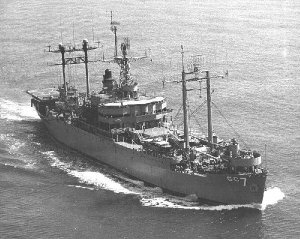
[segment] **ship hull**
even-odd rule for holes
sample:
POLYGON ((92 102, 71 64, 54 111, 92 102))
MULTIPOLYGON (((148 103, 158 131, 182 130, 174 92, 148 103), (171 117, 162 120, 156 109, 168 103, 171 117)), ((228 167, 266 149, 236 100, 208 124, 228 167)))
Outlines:
POLYGON ((192 174, 177 172, 170 169, 170 163, 167 159, 128 147, 126 147, 110 138, 92 134, 62 120, 52 117, 46 117, 39 115, 49 132, 55 139, 69 147, 93 158, 101 162, 109 165, 129 175, 172 192, 187 195, 195 195, 201 200, 215 202, 225 204, 240 204, 261 203, 263 198, 265 187, 266 176, 261 175, 239 174, 214 174, 210 173, 204 174, 192 174))

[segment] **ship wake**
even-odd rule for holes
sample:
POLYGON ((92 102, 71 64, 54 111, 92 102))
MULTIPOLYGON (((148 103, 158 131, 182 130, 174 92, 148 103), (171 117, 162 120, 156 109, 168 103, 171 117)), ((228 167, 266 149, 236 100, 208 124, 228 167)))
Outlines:
POLYGON ((25 104, 15 102, 1 98, 0 99, 0 119, 4 119, 8 121, 13 121, 32 120, 39 119, 37 112, 32 107, 28 106, 28 103, 23 103, 25 104))
POLYGON ((141 201, 144 206, 156 207, 169 208, 174 208, 194 210, 206 210, 213 211, 230 210, 242 208, 251 208, 261 210, 265 210, 268 206, 277 204, 281 200, 285 197, 284 193, 277 187, 272 188, 268 188, 265 192, 262 204, 256 204, 234 205, 218 205, 214 206, 210 205, 199 205, 198 199, 195 195, 191 195, 183 198, 181 197, 172 196, 164 194, 157 195, 153 194, 146 197, 145 196, 141 198, 141 201))
POLYGON ((137 194, 133 191, 132 191, 124 186, 109 175, 104 172, 101 172, 101 169, 97 169, 92 166, 83 166, 79 164, 75 165, 71 162, 65 162, 61 161, 59 156, 57 155, 55 151, 48 151, 42 152, 45 156, 49 158, 51 166, 58 168, 64 171, 69 175, 78 178, 78 182, 86 185, 90 185, 92 187, 85 187, 77 185, 68 185, 71 186, 93 190, 98 189, 102 189, 112 191, 116 193, 131 194, 137 194))
POLYGON ((191 195, 184 197, 176 196, 164 193, 162 189, 158 187, 147 186, 141 181, 127 177, 127 176, 111 168, 105 169, 105 167, 95 167, 88 164, 84 166, 80 165, 75 165, 71 162, 63 162, 55 151, 47 151, 42 153, 50 159, 51 166, 56 167, 64 171, 69 175, 78 179, 78 182, 85 185, 68 185, 72 187, 90 190, 97 190, 101 189, 123 194, 131 194, 137 196, 139 199, 141 204, 146 207, 168 208, 192 210, 202 210, 215 211, 230 210, 242 208, 252 208, 264 211, 268 206, 273 205, 284 198, 284 194, 278 187, 270 188, 266 190, 262 204, 230 205, 213 205, 200 204, 196 195, 191 195))
POLYGON ((0 164, 6 166, 15 167, 13 168, 32 169, 36 169, 36 161, 22 152, 28 145, 26 139, 25 141, 19 138, 14 134, 10 133, 6 133, 8 134, 0 134, 0 164))

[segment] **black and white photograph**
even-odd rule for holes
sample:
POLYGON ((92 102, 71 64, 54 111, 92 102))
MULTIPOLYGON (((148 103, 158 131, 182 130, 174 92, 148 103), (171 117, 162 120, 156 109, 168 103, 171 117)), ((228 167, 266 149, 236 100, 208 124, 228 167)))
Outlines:
POLYGON ((121 239, 250 238, 266 239, 298 238, 300 233, 300 85, 300 2, 293 0, 106 0, 0 0, 0 234, 0 238, 67 239, 79 238, 121 239))

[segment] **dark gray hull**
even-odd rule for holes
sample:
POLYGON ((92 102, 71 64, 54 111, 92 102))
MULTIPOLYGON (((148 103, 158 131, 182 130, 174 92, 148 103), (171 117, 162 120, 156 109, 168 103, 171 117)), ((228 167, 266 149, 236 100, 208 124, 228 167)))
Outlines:
POLYGON ((173 192, 186 195, 194 194, 200 199, 227 204, 242 204, 261 203, 263 198, 265 187, 266 176, 245 174, 215 174, 209 173, 201 175, 199 174, 189 174, 172 171, 170 168, 170 162, 166 159, 139 151, 117 142, 109 138, 92 134, 56 118, 41 116, 42 120, 52 136, 57 140, 71 148, 102 162, 141 180, 173 192))

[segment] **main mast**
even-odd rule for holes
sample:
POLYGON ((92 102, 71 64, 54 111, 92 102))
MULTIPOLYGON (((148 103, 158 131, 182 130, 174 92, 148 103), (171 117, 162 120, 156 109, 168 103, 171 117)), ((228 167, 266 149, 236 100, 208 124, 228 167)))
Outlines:
MULTIPOLYGON (((184 65, 184 55, 183 46, 181 46, 182 62, 182 87, 183 107, 184 129, 184 139, 185 145, 184 147, 187 152, 189 148, 189 133, 187 106, 187 94, 186 83, 190 81, 199 81, 206 80, 207 100, 207 117, 208 145, 212 150, 213 147, 213 140, 212 119, 211 98, 210 79, 211 79, 209 71, 204 71, 206 76, 199 78, 196 73, 200 72, 199 71, 198 67, 194 65, 194 69, 190 72, 185 72, 184 65), (191 74, 195 74, 195 77, 190 79, 186 79, 186 75, 190 75, 191 74)), ((214 76, 214 78, 220 77, 218 76, 214 76)))
MULTIPOLYGON (((67 86, 66 82, 65 67, 66 64, 65 59, 65 47, 61 44, 63 43, 59 44, 59 50, 61 53, 62 61, 62 65, 61 63, 62 67, 63 80, 64 88, 64 97, 68 96, 67 95, 67 86)), ((50 51, 50 48, 49 49, 50 51)))
POLYGON ((210 147, 212 148, 212 142, 213 144, 212 137, 213 139, 212 126, 212 117, 211 102, 211 98, 210 81, 210 76, 209 71, 205 71, 206 73, 206 82, 207 88, 206 86, 207 92, 207 106, 208 124, 208 142, 210 147))
POLYGON ((84 60, 85 65, 86 79, 86 96, 89 97, 90 91, 89 79, 88 70, 88 53, 87 55, 88 49, 88 42, 85 38, 85 40, 83 40, 83 49, 85 57, 84 60))
POLYGON ((184 140, 185 144, 184 147, 187 152, 189 149, 189 141, 188 122, 187 105, 186 100, 187 102, 187 95, 186 84, 186 80, 185 75, 186 75, 184 67, 184 54, 183 47, 181 44, 182 64, 182 89, 183 103, 183 107, 184 125, 184 140))

